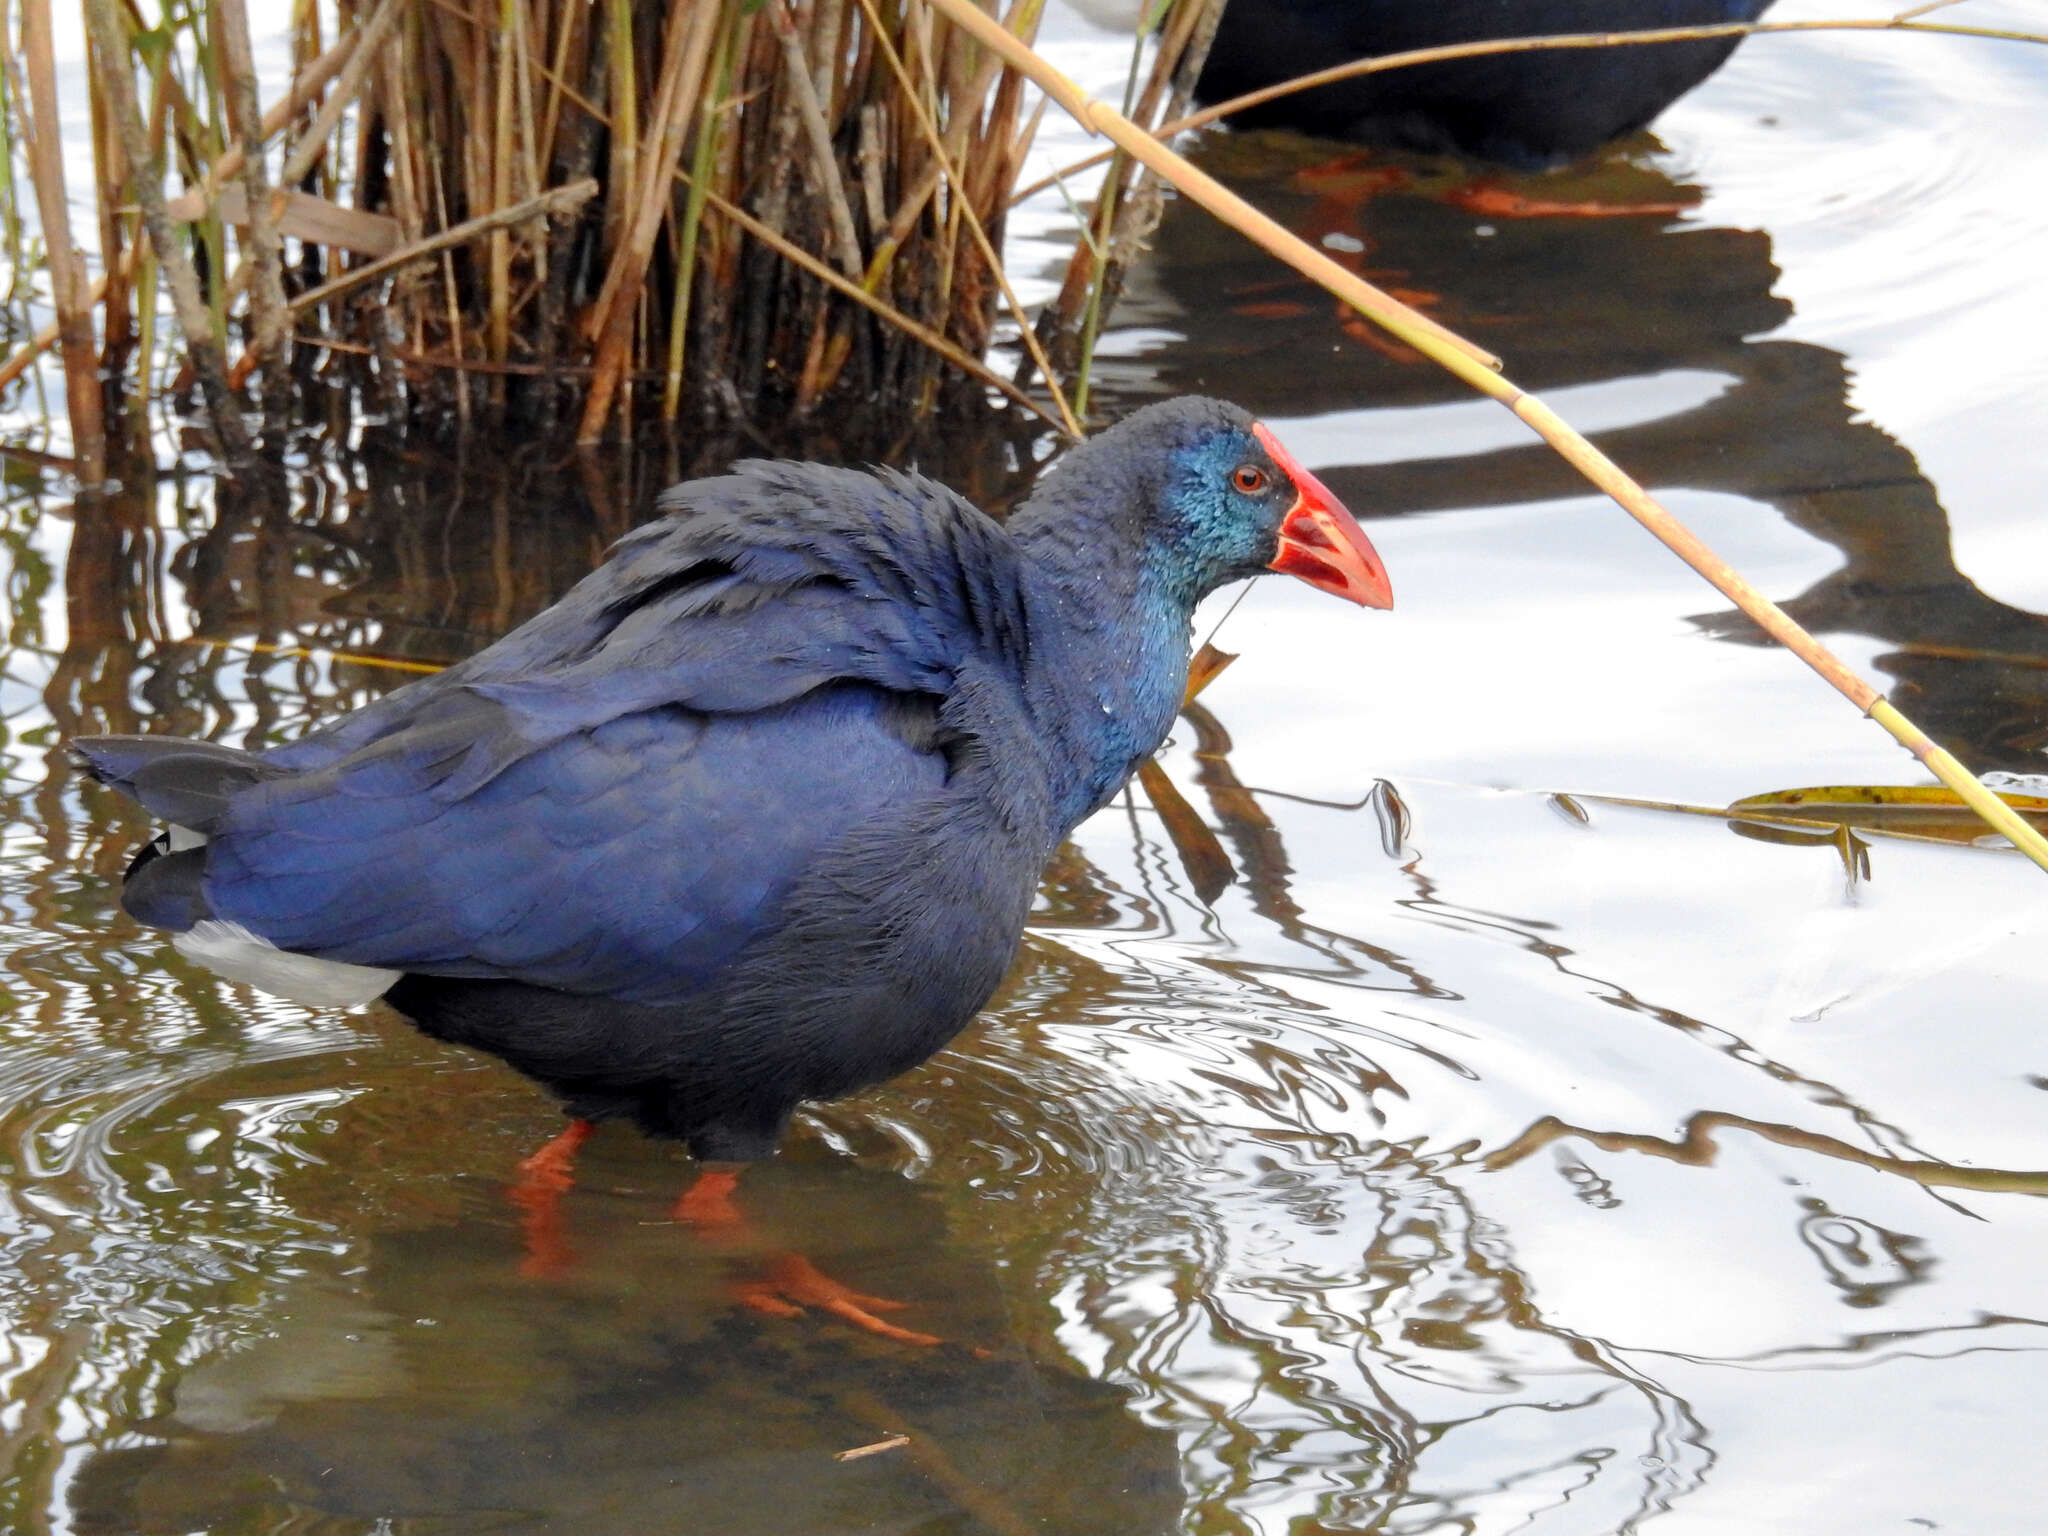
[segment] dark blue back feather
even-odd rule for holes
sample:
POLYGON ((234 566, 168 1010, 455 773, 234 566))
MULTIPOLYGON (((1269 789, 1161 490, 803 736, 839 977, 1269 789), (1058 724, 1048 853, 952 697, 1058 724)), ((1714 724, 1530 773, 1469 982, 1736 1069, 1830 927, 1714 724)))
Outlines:
POLYGON ((559 605, 451 671, 402 690, 316 735, 263 756, 267 776, 231 797, 208 848, 203 892, 211 910, 294 952, 427 975, 503 978, 638 1001, 678 1000, 701 988, 743 946, 778 923, 790 884, 851 828, 939 793, 963 747, 984 730, 1017 731, 989 714, 1020 711, 1027 628, 1022 576, 1009 538, 975 508, 922 479, 759 462, 664 496, 669 517, 634 533, 559 605), (983 677, 979 690, 956 689, 963 672, 983 677))

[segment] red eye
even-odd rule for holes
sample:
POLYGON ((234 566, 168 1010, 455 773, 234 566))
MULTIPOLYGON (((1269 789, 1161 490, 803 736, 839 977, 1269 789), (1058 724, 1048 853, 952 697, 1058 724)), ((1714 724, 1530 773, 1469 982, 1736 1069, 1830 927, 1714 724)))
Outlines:
POLYGON ((1236 490, 1247 495, 1261 494, 1269 485, 1269 477, 1264 470, 1255 465, 1247 463, 1237 467, 1232 476, 1232 483, 1236 490))

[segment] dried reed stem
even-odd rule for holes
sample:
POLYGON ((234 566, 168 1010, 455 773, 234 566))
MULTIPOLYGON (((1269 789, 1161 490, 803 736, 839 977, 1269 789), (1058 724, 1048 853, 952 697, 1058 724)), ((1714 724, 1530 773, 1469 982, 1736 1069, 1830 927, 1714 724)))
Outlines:
POLYGON ((653 112, 660 134, 653 164, 643 170, 641 183, 634 188, 626 238, 616 254, 597 305, 601 318, 596 364, 578 433, 579 440, 591 442, 602 435, 614 394, 628 368, 633 319, 646 269, 669 204, 669 188, 678 168, 699 85, 720 20, 718 8, 707 6, 677 8, 670 14, 664 62, 653 112))
MULTIPOLYGON (((247 218, 247 260, 252 270, 249 289, 253 325, 249 352, 269 374, 281 375, 290 355, 290 316, 286 310, 280 268, 282 244, 264 165, 262 115, 244 0, 213 0, 219 24, 231 117, 239 121, 247 218)), ((267 405, 281 411, 286 381, 280 375, 265 378, 267 405)))
POLYGON ((165 209, 161 157, 152 154, 149 136, 141 117, 129 68, 125 25, 112 0, 85 0, 86 19, 99 65, 99 82, 111 107, 129 165, 131 188, 160 267, 170 281, 174 309, 186 342, 187 354, 207 400, 209 417, 226 454, 233 459, 245 456, 250 448, 248 433, 225 379, 221 350, 215 339, 211 314, 201 293, 195 271, 165 209))
POLYGON ((48 0, 22 0, 21 36, 26 72, 31 166, 49 266, 66 387, 67 408, 79 480, 91 489, 105 480, 105 431, 91 311, 91 287, 82 256, 71 239, 63 164, 48 0))

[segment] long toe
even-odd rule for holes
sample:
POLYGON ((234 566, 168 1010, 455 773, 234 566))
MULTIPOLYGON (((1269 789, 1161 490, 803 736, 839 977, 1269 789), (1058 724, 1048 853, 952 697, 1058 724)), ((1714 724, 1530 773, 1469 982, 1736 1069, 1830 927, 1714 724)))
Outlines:
POLYGON ((943 1342, 939 1336, 894 1325, 875 1314, 903 1310, 909 1303, 859 1292, 828 1276, 807 1258, 793 1252, 772 1256, 761 1279, 736 1284, 734 1294, 742 1304, 762 1314, 784 1319, 800 1316, 806 1308, 827 1312, 866 1332, 901 1343, 929 1347, 943 1342))

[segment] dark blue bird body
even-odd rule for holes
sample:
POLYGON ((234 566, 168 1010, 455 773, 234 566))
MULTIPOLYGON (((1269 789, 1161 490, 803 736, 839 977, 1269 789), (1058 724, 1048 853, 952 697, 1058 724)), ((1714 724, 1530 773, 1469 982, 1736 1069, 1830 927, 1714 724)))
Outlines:
POLYGON ((1186 400, 1155 408, 1073 452, 1006 528, 936 484, 908 475, 759 462, 666 493, 663 518, 635 532, 559 603, 484 651, 296 743, 260 754, 158 738, 87 738, 76 745, 89 770, 175 825, 131 867, 123 903, 216 969, 289 993, 266 963, 359 980, 431 1033, 490 1051, 556 1089, 584 1117, 628 1115, 713 1157, 761 1156, 799 1100, 831 1097, 904 1070, 940 1047, 988 998, 1013 958, 1043 863, 1075 823, 1111 796, 1165 735, 1184 688, 1192 607, 1211 587, 1274 562, 1293 482, 1233 406, 1186 400), (1264 494, 1234 499, 1224 480, 1256 464, 1264 494))
MULTIPOLYGON (((1381 147, 1468 155, 1535 170, 1586 155, 1603 143, 1640 128, 1720 66, 1740 41, 1731 37, 1639 45, 1511 52, 1399 67, 1284 96, 1234 115, 1230 121, 1248 127, 1282 127, 1381 147)), ((1294 0, 1229 0, 1195 91, 1198 100, 1210 104, 1353 60, 1489 39, 1656 29, 1755 21, 1771 0, 1294 0)))

